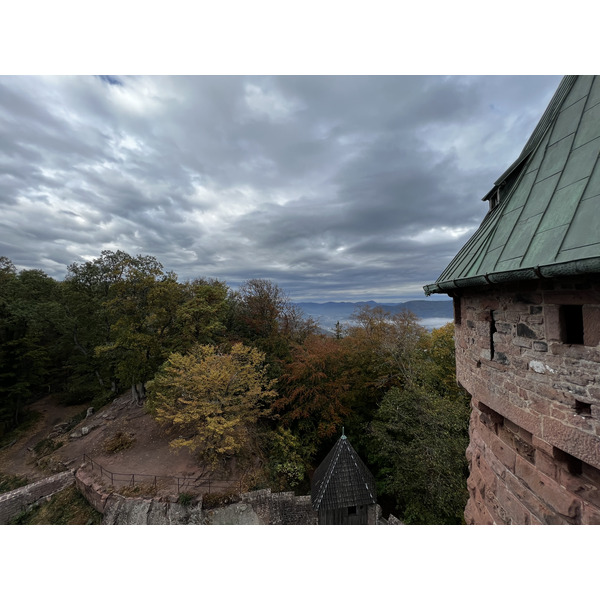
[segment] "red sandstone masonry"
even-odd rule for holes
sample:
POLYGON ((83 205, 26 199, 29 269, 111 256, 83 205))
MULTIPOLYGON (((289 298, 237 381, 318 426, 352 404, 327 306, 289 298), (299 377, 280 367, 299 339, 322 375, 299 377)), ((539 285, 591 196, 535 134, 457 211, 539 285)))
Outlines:
POLYGON ((465 512, 466 523, 561 524, 600 524, 600 289, 598 283, 579 280, 568 286, 547 281, 518 286, 465 291, 461 304, 462 322, 456 326, 457 379, 472 395, 471 441, 468 453, 470 472, 468 484, 470 496, 465 512), (561 342, 560 304, 583 304, 584 345, 568 345, 561 342), (493 337, 494 355, 492 360, 489 334, 492 311, 496 332, 493 337), (557 458, 554 448, 570 456, 571 468, 557 458), (588 284, 588 289, 575 290, 575 284, 588 284), (582 461, 583 468, 577 471, 577 460, 582 461), (493 422, 496 414, 501 421, 493 422))

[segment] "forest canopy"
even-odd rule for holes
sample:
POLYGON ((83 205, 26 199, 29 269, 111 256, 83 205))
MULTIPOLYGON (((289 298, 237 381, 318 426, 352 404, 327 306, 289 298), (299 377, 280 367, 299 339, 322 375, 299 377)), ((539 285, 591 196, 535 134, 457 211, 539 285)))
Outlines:
POLYGON ((178 434, 174 445, 190 449, 198 459, 213 465, 233 457, 259 459, 264 475, 260 484, 278 490, 308 491, 310 474, 340 436, 342 427, 375 476, 382 504, 406 523, 461 523, 466 497, 469 398, 455 384, 453 324, 428 332, 412 313, 391 314, 379 308, 362 307, 350 325, 327 335, 303 315, 276 282, 252 278, 233 291, 224 281, 200 278, 181 282, 154 257, 105 250, 97 259, 69 265, 64 281, 56 281, 40 270, 17 270, 9 258, 0 257, 0 437, 16 427, 26 418, 28 404, 49 393, 66 404, 104 403, 129 389, 132 402, 143 404, 158 421, 178 434))

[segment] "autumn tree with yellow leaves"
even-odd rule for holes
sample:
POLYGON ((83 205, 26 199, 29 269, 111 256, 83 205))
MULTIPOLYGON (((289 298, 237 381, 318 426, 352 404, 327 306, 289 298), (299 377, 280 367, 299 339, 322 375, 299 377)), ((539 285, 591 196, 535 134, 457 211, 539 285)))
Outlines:
POLYGON ((185 354, 173 353, 161 368, 155 378, 148 386, 148 408, 157 420, 180 435, 170 443, 175 448, 187 448, 215 468, 222 459, 237 455, 245 449, 251 441, 253 429, 259 419, 270 414, 272 401, 276 394, 273 388, 275 381, 267 378, 264 353, 237 342, 228 353, 219 352, 216 347, 208 345, 198 345, 185 354))

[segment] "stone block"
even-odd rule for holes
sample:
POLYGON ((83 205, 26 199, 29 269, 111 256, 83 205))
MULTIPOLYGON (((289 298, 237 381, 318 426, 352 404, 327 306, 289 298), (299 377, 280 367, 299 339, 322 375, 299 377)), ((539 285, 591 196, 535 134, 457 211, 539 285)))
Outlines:
POLYGON ((539 449, 536 450, 536 456, 535 465, 538 470, 542 473, 551 478, 557 481, 557 470, 558 468, 555 460, 552 455, 552 446, 550 446, 550 453, 546 452, 539 449))
POLYGON ((532 515, 538 521, 543 524, 555 525, 562 524, 570 524, 569 520, 552 510, 531 490, 514 474, 508 473, 506 479, 506 487, 532 515))
POLYGON ((570 473, 566 468, 557 468, 558 483, 563 486, 566 490, 585 501, 594 505, 600 511, 600 488, 584 476, 570 473))
POLYGON ((519 337, 515 337, 512 341, 513 345, 518 347, 530 349, 532 348, 532 340, 527 338, 519 337))
MULTIPOLYGON (((515 468, 515 461, 517 454, 507 443, 497 437, 491 441, 490 448, 494 455, 502 464, 507 470, 514 472, 515 468)), ((487 458, 487 455, 483 455, 487 458)))
POLYGON ((504 508, 510 520, 510 524, 515 525, 520 525, 541 524, 541 521, 534 516, 521 502, 506 486, 503 486, 498 489, 497 497, 499 502, 504 508))
POLYGON ((532 444, 535 448, 540 450, 544 452, 550 456, 552 456, 553 450, 553 446, 541 438, 534 435, 532 438, 532 444))
POLYGON ((497 322, 496 323, 496 332, 502 335, 509 335, 512 333, 514 325, 510 323, 507 323, 499 321, 497 322))
POLYGON ((561 338, 560 309, 559 305, 547 305, 544 307, 545 325, 545 336, 546 340, 560 342, 561 338))
POLYGON ((565 289, 563 290, 544 291, 544 302, 549 304, 558 305, 573 305, 600 304, 600 294, 596 291, 592 289, 584 290, 565 289))
POLYGON ((528 488, 547 505, 559 514, 566 518, 576 521, 581 518, 582 504, 580 500, 554 480, 542 473, 528 462, 517 456, 516 465, 516 476, 525 483, 528 488))
POLYGON ((510 364, 510 360, 507 354, 508 353, 497 351, 499 352, 495 352, 493 360, 498 363, 502 365, 508 365, 510 364))
POLYGON ((535 340, 539 339, 540 335, 534 328, 522 322, 517 324, 516 333, 517 337, 520 337, 535 340))
POLYGON ((568 425, 551 417, 542 417, 543 439, 549 443, 593 466, 600 469, 600 438, 596 435, 568 425))
POLYGON ((584 337, 584 345, 594 347, 600 345, 600 306, 596 306, 584 305, 582 311, 583 315, 584 337))
MULTIPOLYGON (((544 323, 544 319, 542 315, 533 315, 531 316, 527 316, 523 317, 525 323, 529 324, 530 325, 536 325, 538 326, 543 324, 544 323)), ((540 328, 536 328, 536 330, 538 329, 540 328)))
POLYGON ((499 501, 494 494, 489 493, 485 495, 484 503, 496 524, 502 524, 506 525, 511 523, 511 517, 507 513, 505 509, 499 501))
POLYGON ((491 409, 508 418, 519 426, 535 435, 541 434, 541 424, 538 416, 524 409, 519 407, 505 395, 490 396, 486 399, 491 409))
POLYGON ((600 509, 590 504, 584 503, 583 505, 582 522, 583 525, 600 525, 600 509))
POLYGON ((483 360, 490 361, 492 360, 491 351, 489 348, 485 348, 480 350, 479 354, 479 358, 483 360))
POLYGON ((529 443, 519 437, 515 437, 514 442, 515 446, 515 450, 517 454, 532 464, 536 464, 536 451, 534 447, 529 443))

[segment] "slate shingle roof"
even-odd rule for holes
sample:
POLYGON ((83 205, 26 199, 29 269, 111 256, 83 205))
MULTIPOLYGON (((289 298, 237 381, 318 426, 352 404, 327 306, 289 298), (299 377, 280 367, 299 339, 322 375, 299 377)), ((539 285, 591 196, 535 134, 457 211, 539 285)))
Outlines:
POLYGON ((461 288, 511 281, 587 273, 600 273, 600 167, 598 158, 600 153, 600 76, 568 76, 563 78, 548 107, 517 160, 501 176, 484 200, 499 192, 500 204, 489 212, 476 232, 434 283, 424 287, 426 294, 441 293, 461 288))
POLYGON ((347 507, 367 505, 376 503, 375 480, 345 436, 343 434, 314 473, 311 489, 311 497, 314 510, 330 510, 347 507))

